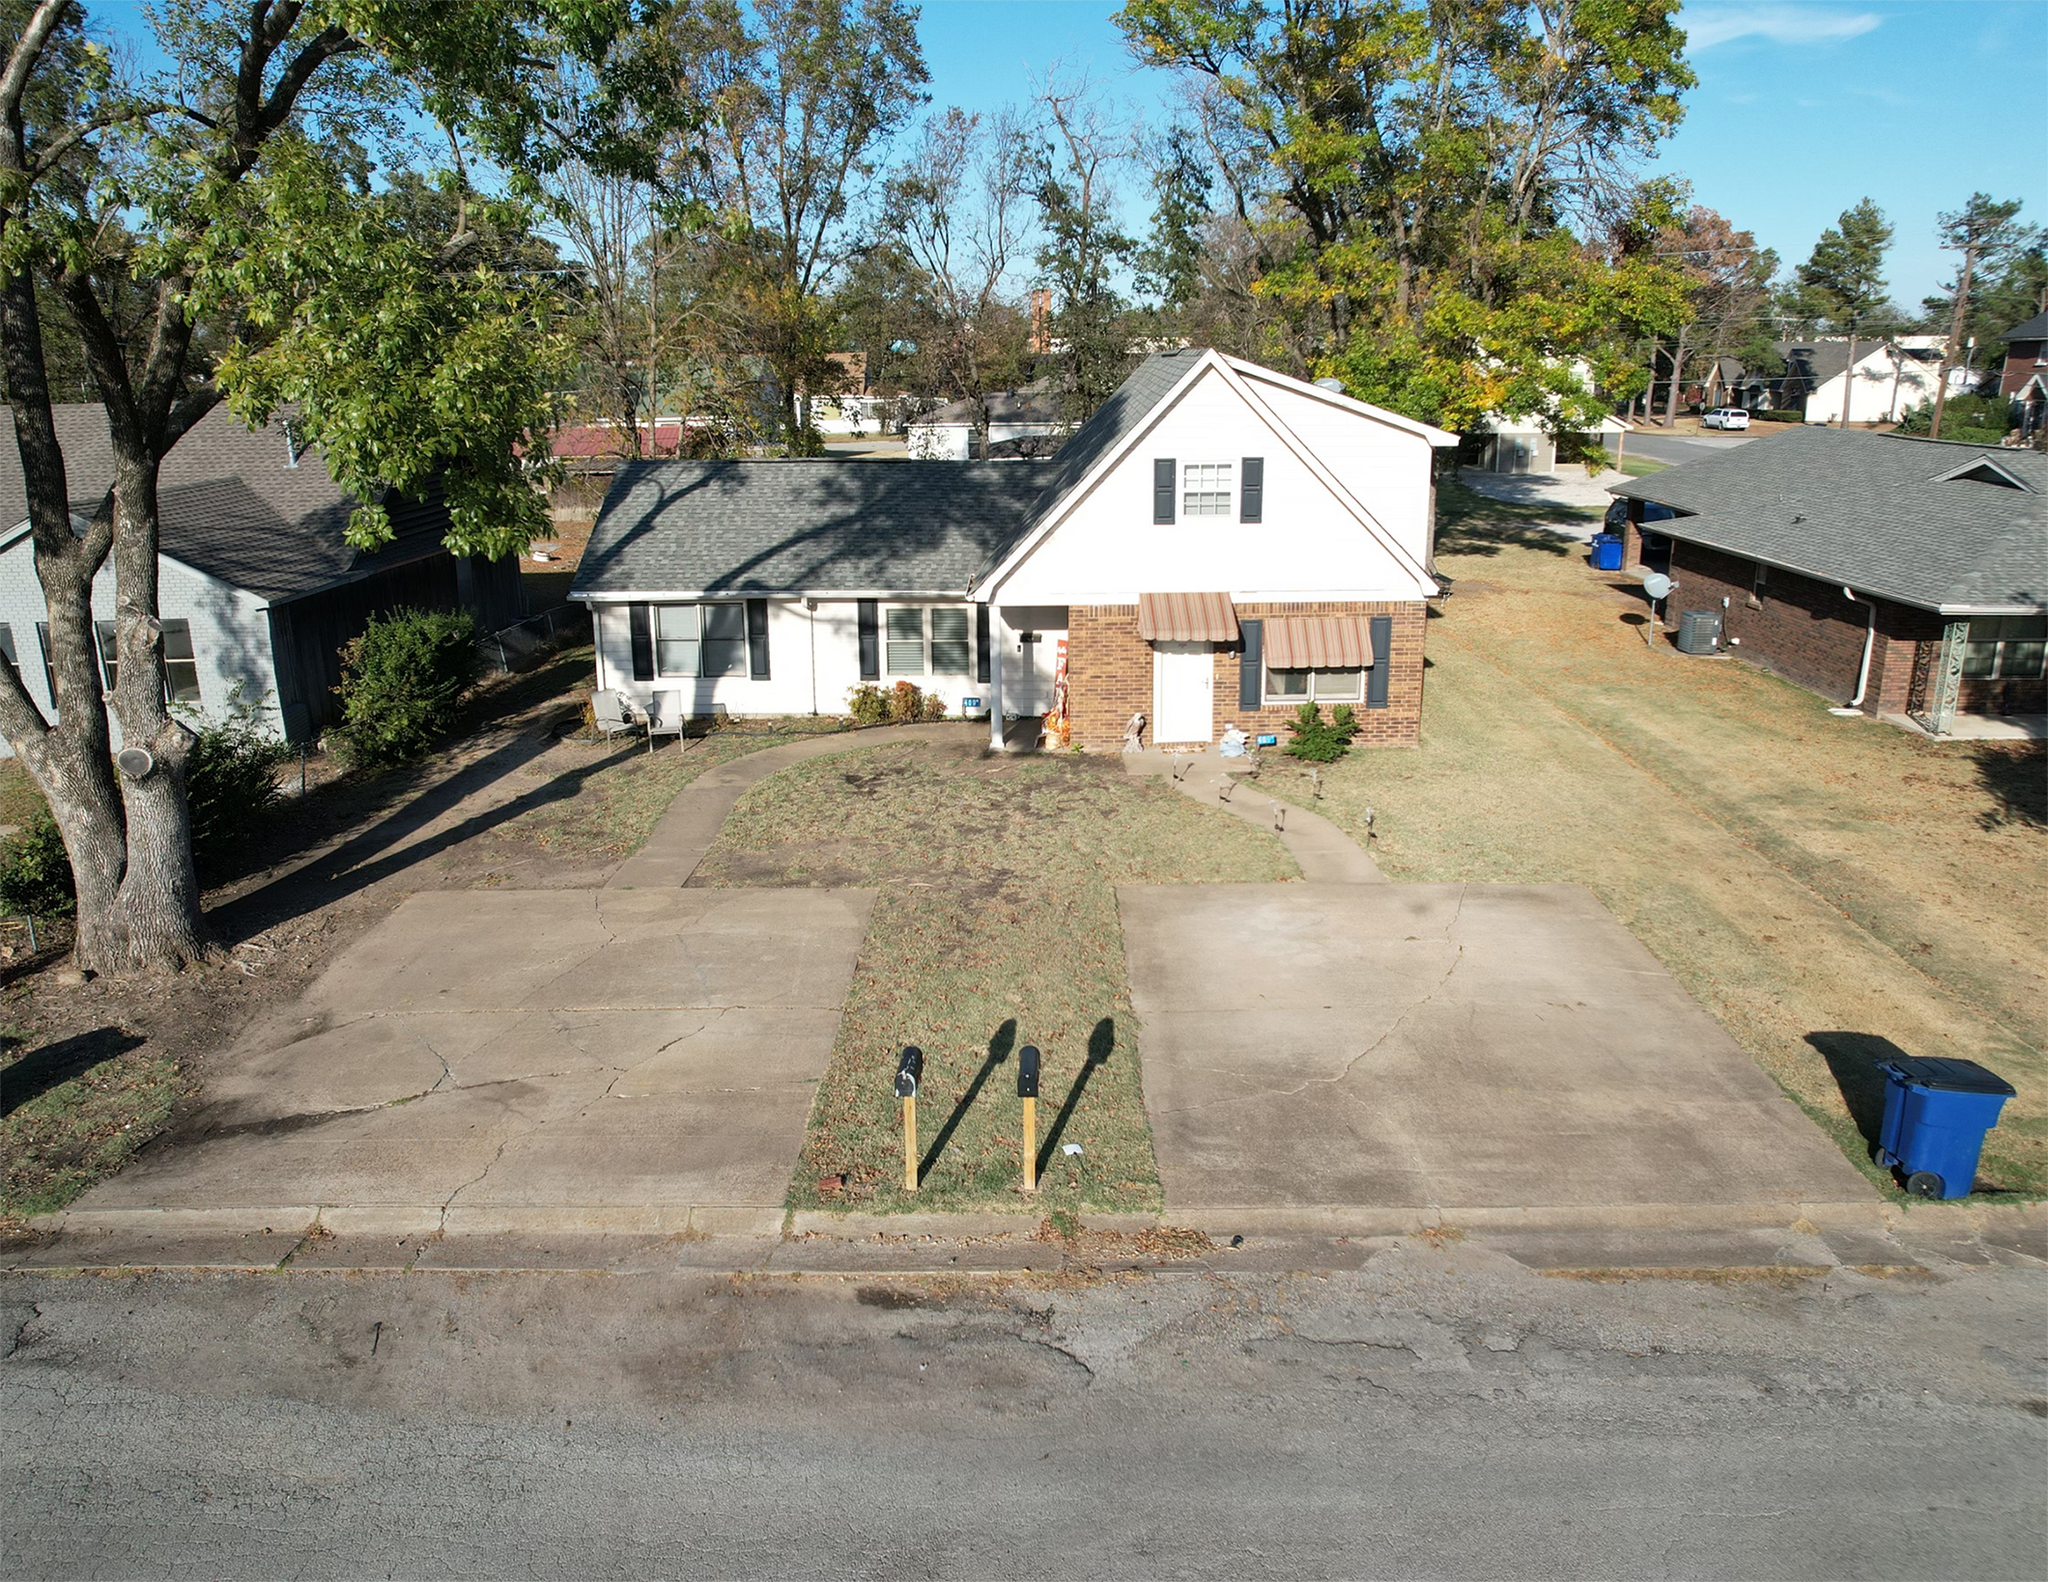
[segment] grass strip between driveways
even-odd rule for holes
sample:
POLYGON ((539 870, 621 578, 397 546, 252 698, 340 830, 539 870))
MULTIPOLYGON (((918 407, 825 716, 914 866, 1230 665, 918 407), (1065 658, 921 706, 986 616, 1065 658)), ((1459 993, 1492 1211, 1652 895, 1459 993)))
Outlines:
POLYGON ((1490 530, 1477 508, 1463 514, 1439 557, 1457 592, 1431 621, 1421 750, 1357 752, 1322 775, 1324 798, 1310 803, 1306 772, 1278 767, 1264 782, 1362 837, 1373 809, 1374 854, 1391 879, 1585 883, 1876 1183, 1898 1189, 1869 1159, 1883 1104, 1879 1061, 1902 1054, 1975 1058, 2005 1076, 2019 1092, 1986 1142, 1978 1183, 1989 1193, 2038 1195, 2048 1189, 2048 1073, 2039 1007, 2048 1003, 2048 758, 2038 744, 1928 741, 1874 720, 1831 717, 1826 701, 1735 658, 1692 658, 1642 640, 1640 595, 1624 576, 1591 571, 1578 544, 1538 536, 1519 512, 1490 530))
POLYGON ((1295 864, 1273 836, 1219 811, 1204 809, 1157 780, 1128 777, 1115 757, 988 757, 975 745, 903 744, 813 761, 778 772, 742 797, 692 884, 865 887, 879 892, 791 1191, 791 1206, 874 1210, 1155 1211, 1163 1206, 1141 1083, 1114 887, 1121 883, 1267 881, 1299 877, 1295 864), (1020 1104, 1015 1091, 1017 1049, 1030 1042, 1044 1053, 1039 1115, 1042 1186, 1035 1203, 1020 1194, 1020 1104), (902 1045, 918 1044, 928 1059, 919 1101, 923 1184, 915 1196, 904 1192, 900 1111, 890 1086, 902 1045))

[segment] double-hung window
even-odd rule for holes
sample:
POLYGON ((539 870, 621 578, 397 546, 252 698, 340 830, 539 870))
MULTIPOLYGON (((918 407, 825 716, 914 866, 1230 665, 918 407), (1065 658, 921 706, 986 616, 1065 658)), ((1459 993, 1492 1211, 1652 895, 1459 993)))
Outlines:
POLYGON ((1962 675, 1972 679, 2037 679, 2044 675, 2044 657, 2048 657, 2048 615, 1978 617, 1970 621, 1962 675))
POLYGON ((746 609, 742 603, 656 605, 655 609, 655 668, 660 677, 708 677, 745 676, 749 674, 746 609))
POLYGON ((1267 701, 1280 703, 1321 702, 1357 702, 1362 699, 1364 671, 1355 669, 1270 669, 1266 671, 1267 701))
POLYGON ((1227 517, 1231 515, 1233 495, 1233 465, 1229 463, 1202 463, 1190 462, 1183 465, 1182 492, 1182 514, 1187 517, 1227 517))
POLYGON ((920 675, 963 676, 970 674, 974 658, 972 612, 964 607, 950 606, 929 608, 893 607, 884 611, 884 671, 890 676, 916 676, 920 675))
POLYGON ((664 677, 695 677, 699 675, 702 628, 699 605, 661 605, 655 607, 655 668, 658 675, 664 677))
MULTIPOLYGON (((189 619, 166 619, 161 622, 166 701, 173 704, 198 704, 201 700, 196 658, 189 619)), ((107 619, 95 622, 98 651, 105 690, 109 695, 115 690, 118 672, 116 623, 107 619)))

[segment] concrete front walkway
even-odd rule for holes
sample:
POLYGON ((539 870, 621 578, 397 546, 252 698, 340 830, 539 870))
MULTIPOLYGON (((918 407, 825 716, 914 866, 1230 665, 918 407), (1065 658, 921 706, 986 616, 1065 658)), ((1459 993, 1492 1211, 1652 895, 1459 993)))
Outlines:
MULTIPOLYGON (((309 1231, 413 1247, 441 1233, 530 1234, 537 1232, 762 1233, 777 1230, 813 1092, 827 1061, 873 896, 867 891, 680 889, 624 892, 444 892, 416 895, 337 960, 299 1003, 254 1026, 230 1056, 203 1112, 55 1219, 52 1228, 137 1239, 212 1231, 240 1242, 267 1232, 285 1253, 309 1231)), ((316 1237, 295 1261, 319 1262, 323 1243, 316 1237)))
POLYGON ((1144 1076, 1169 1222, 1233 1231, 1392 1211, 1458 1216, 1565 1209, 1610 1217, 1740 1206, 1777 1208, 1787 1223, 1807 1204, 1877 1205, 1874 1190, 1729 1036, 1589 893, 1574 885, 1293 885, 1131 886, 1118 890, 1144 1076))
POLYGON ((1215 754, 1176 755, 1152 749, 1122 755, 1127 774, 1166 777, 1184 794, 1208 807, 1219 807, 1241 819, 1272 831, 1295 859, 1306 881, 1340 884, 1384 883, 1384 875, 1359 845, 1323 816, 1263 793, 1254 779, 1248 778, 1251 765, 1244 760, 1226 760, 1215 754))
POLYGON ((711 846, 735 804, 747 789, 785 767, 814 758, 875 748, 898 742, 937 741, 986 741, 987 726, 965 721, 891 727, 832 733, 759 751, 706 771, 679 793, 642 848, 620 866, 607 882, 607 889, 673 888, 686 882, 711 846))

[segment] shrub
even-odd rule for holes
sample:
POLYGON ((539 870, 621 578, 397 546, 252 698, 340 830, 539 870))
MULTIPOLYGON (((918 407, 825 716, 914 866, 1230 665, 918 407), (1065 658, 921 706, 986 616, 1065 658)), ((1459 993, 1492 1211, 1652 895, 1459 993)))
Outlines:
POLYGON ((1282 751, 1306 762, 1327 763, 1337 761, 1348 752, 1350 743, 1359 728, 1354 711, 1348 706, 1337 706, 1329 722, 1323 719, 1320 708, 1312 702, 1303 702, 1289 726, 1292 737, 1282 751))
POLYGON ((66 848, 53 816, 44 808, 23 829, 0 846, 0 905, 7 913, 53 916, 69 914, 75 907, 73 873, 66 848))
POLYGON ((862 683, 848 690, 849 714, 858 726, 875 726, 885 723, 889 717, 890 697, 875 683, 862 683))
POLYGON ((187 792, 194 863, 202 871, 220 864, 267 817, 281 798, 274 771, 292 754, 287 743, 261 729, 256 711, 237 700, 231 704, 226 720, 201 726, 187 764, 187 792))
MULTIPOLYGON (((1950 398, 1944 406, 1942 439, 1996 445, 2011 426, 2011 404, 2006 398, 1962 394, 1950 398)), ((1902 434, 1926 436, 1932 431, 1933 403, 1928 401, 1902 414, 1896 431, 1902 434)))
POLYGON ((1752 412, 1751 416, 1754 421, 1764 421, 1786 423, 1802 423, 1805 415, 1795 410, 1783 409, 1761 409, 1752 412))
POLYGON ((475 622, 467 612, 399 610, 382 619, 373 617, 363 633, 342 650, 343 678, 338 690, 344 719, 336 732, 344 757, 353 764, 377 767, 408 762, 423 756, 451 724, 455 709, 482 672, 475 622))

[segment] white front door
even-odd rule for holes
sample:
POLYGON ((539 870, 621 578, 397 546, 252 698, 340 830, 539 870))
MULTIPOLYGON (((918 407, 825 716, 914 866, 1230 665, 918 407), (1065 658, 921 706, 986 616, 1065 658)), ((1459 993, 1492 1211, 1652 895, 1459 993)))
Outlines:
POLYGON ((1154 688, 1152 736, 1153 743, 1206 742, 1212 741, 1214 665, 1212 645, 1206 642, 1163 642, 1154 642, 1154 688))

